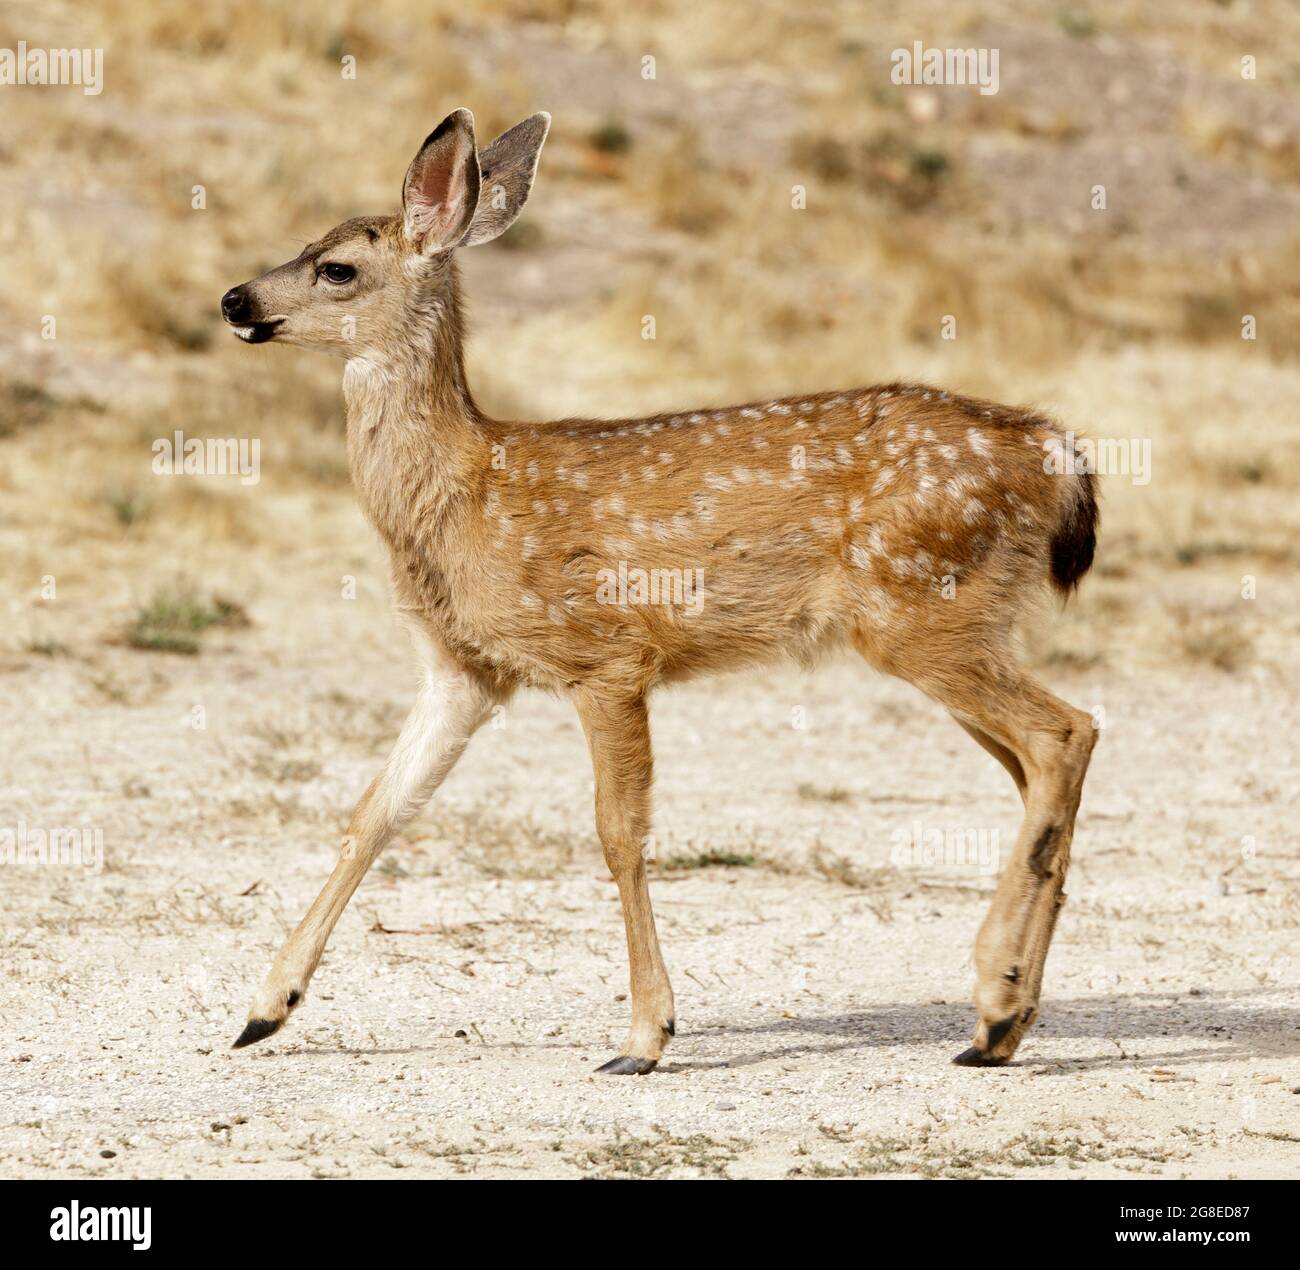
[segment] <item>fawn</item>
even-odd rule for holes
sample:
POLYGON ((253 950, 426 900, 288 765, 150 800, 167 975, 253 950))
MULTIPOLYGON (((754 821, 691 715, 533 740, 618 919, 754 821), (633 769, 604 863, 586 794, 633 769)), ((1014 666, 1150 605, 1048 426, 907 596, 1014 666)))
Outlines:
POLYGON ((896 384, 637 419, 510 423, 485 417, 465 380, 456 248, 489 242, 514 223, 530 192, 551 117, 536 113, 478 151, 471 112, 458 109, 428 136, 405 174, 401 214, 349 219, 285 264, 225 294, 221 311, 239 339, 327 348, 343 356, 349 467, 360 504, 389 550, 395 606, 422 663, 419 692, 389 759, 356 805, 335 870, 276 958, 235 1047, 273 1035, 301 1001, 335 923, 383 846, 441 784, 490 710, 525 685, 568 693, 578 712, 593 758, 597 833, 621 898, 630 962, 632 1021, 625 1049, 599 1072, 640 1075, 654 1069, 675 1026, 674 999, 656 934, 645 869, 652 767, 646 700, 652 688, 700 674, 851 646, 873 667, 908 681, 940 703, 1012 776, 1024 805, 1023 823, 975 945, 977 1023, 972 1046, 953 1061, 969 1066, 1006 1063, 1036 1017, 1044 964, 1060 905, 1076 813, 1095 735, 1091 717, 1057 699, 1016 664, 1012 622, 1048 581, 1066 597, 1092 564, 1098 518, 1093 478, 1082 462, 1053 473, 1044 449, 1067 444, 1056 424, 1036 414, 915 385, 896 384), (621 569, 686 571, 702 581, 697 604, 610 602, 607 581, 621 569))

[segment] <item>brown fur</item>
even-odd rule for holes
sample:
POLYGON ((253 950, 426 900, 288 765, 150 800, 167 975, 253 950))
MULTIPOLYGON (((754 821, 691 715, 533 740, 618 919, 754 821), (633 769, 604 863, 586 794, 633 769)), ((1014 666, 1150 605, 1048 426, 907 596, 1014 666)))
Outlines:
POLYGON ((473 171, 472 119, 458 111, 431 135, 407 174, 405 216, 349 220, 287 264, 238 290, 251 331, 278 318, 273 338, 343 352, 349 463, 360 504, 389 549, 396 605, 425 660, 425 687, 392 757, 356 810, 340 866, 272 969, 240 1044, 274 1031, 302 995, 338 914, 391 833, 432 793, 490 707, 526 685, 570 694, 586 730, 596 774, 598 832, 623 901, 632 971, 633 1031, 612 1072, 649 1071, 673 1029, 673 999, 654 930, 642 850, 649 832, 651 759, 645 702, 653 688, 692 676, 847 647, 934 697, 1009 771, 1026 805, 1024 824, 976 945, 978 1029, 964 1062, 1005 1062, 1035 1015, 1044 960, 1060 902, 1076 807, 1094 736, 1090 718, 1053 697, 1015 664, 1010 633, 1018 615, 1048 581, 1066 593, 1091 564, 1097 512, 1091 476, 1048 474, 1045 447, 1063 442, 1057 425, 1040 415, 913 384, 895 384, 634 419, 516 423, 488 419, 475 404, 464 375, 459 284, 451 249, 464 240, 485 241, 513 220, 528 192, 546 125, 536 116, 498 141, 473 171), (610 603, 601 585, 622 568, 703 579, 696 603, 610 603), (464 200, 486 208, 492 167, 506 172, 508 193, 485 222, 464 200), (355 267, 355 281, 337 288, 318 275, 324 261, 355 267))

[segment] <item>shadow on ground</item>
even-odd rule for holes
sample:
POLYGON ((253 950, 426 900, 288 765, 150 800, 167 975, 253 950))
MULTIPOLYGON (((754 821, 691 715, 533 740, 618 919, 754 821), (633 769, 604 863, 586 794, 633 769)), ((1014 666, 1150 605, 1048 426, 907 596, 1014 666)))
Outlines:
MULTIPOLYGON (((1255 1004, 1251 999, 1263 992, 1175 997, 1147 994, 1047 1001, 1043 1019, 1021 1046, 1021 1057, 1008 1065, 1064 1071, 1140 1068, 1161 1064, 1239 1061, 1251 1058, 1300 1055, 1300 1013, 1279 1006, 1255 1004), (1045 1057, 1038 1052, 1056 1039, 1090 1038, 1105 1042, 1113 1051, 1082 1058, 1045 1057), (1185 1044, 1171 1048, 1164 1042, 1163 1037, 1179 1038, 1185 1044), (1189 1043, 1195 1035, 1204 1035, 1205 1044, 1189 1043)), ((842 1014, 783 1019, 755 1027, 725 1026, 701 1029, 714 1035, 766 1039, 776 1044, 718 1061, 667 1063, 659 1070, 669 1072, 714 1067, 738 1067, 797 1056, 913 1044, 930 1044, 949 1036, 955 1050, 968 1044, 975 1019, 969 1005, 946 1004, 896 1005, 842 1014)))
MULTIPOLYGON (((1300 1055, 1300 1012, 1252 1000, 1262 992, 1176 996, 1152 994, 1114 995, 1047 1001, 1044 1018, 1021 1046, 1020 1057, 1007 1066, 1034 1069, 1041 1073, 1132 1069, 1300 1055), (1105 1043, 1102 1052, 1087 1057, 1062 1057, 1049 1054, 1056 1040, 1092 1039, 1105 1043)), ((954 1054, 968 1044, 974 1021, 973 1007, 963 1003, 891 1004, 847 1013, 784 1019, 756 1026, 702 1024, 678 1037, 732 1038, 758 1047, 715 1059, 668 1061, 657 1070, 662 1073, 744 1067, 799 1057, 912 1045, 952 1044, 954 1054)), ((279 1052, 309 1057, 409 1054, 432 1051, 432 1046, 370 1047, 313 1045, 309 1048, 288 1047, 279 1052)), ((594 1050, 592 1044, 569 1042, 538 1047, 543 1049, 594 1050)), ((490 1049, 526 1050, 530 1046, 514 1042, 488 1045, 490 1049)))

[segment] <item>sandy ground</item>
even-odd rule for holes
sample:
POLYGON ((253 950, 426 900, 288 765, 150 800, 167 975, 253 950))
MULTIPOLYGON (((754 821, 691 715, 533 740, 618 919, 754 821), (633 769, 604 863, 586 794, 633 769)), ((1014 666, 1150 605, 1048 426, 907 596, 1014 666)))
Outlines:
POLYGON ((95 643, 93 654, 20 658, 5 668, 10 741, 0 767, 8 823, 101 830, 104 868, 7 867, 0 1004, 0 1167, 6 1175, 165 1176, 619 1175, 648 1176, 1029 1175, 1296 1176, 1300 1151, 1295 695, 1275 672, 1055 676, 1059 692, 1106 717, 1084 801, 1067 904, 1048 968, 1043 1019, 1005 1070, 952 1068, 972 1029, 970 947, 991 890, 996 847, 1011 847, 1019 806, 1006 776, 929 701, 852 663, 810 674, 782 669, 677 689, 656 701, 658 876, 651 882, 678 1006, 679 1034, 660 1070, 640 1080, 591 1074, 621 1046, 627 1018, 625 954, 618 902, 594 838, 586 751, 568 703, 526 695, 482 732, 431 807, 385 854, 343 917, 308 999, 285 1032, 251 1051, 229 1051, 268 960, 326 876, 350 806, 377 766, 409 700, 411 673, 378 582, 378 548, 356 547, 367 572, 360 601, 340 603, 326 565, 294 571, 255 605, 250 629, 210 631, 199 658, 166 657, 95 643), (954 834, 978 844, 954 859, 954 834))

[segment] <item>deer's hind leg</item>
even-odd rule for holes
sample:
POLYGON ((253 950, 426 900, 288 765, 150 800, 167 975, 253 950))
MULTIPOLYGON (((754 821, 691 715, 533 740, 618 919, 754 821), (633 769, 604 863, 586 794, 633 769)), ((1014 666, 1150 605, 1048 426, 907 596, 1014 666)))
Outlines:
MULTIPOLYGON (((990 909, 980 928, 975 947, 977 1025, 972 1045, 953 1061, 963 1065, 994 1065, 1007 1062, 1036 1018, 1044 965, 1061 904, 1076 813, 1095 735, 1091 717, 1060 700, 1013 663, 1009 652, 998 656, 995 643, 971 641, 981 651, 968 662, 948 650, 932 658, 916 647, 905 663, 893 660, 881 667, 902 676, 944 705, 973 737, 1008 769, 1020 792, 1026 808, 1013 850, 1001 874, 990 909)), ((870 648, 858 645, 869 659, 881 664, 870 648)))
POLYGON ((674 997, 659 947, 649 893, 644 849, 649 831, 652 759, 645 699, 582 688, 574 692, 574 698, 590 748, 595 776, 597 829, 607 864, 618 887, 625 924, 630 967, 632 1024, 623 1053, 597 1070, 610 1075, 643 1075, 653 1070, 675 1028, 674 997))
POLYGON ((1007 1061, 1037 1017, 1043 971, 1059 910, 1065 899, 1063 889, 1082 786, 1096 736, 1091 717, 1060 700, 1027 675, 1019 673, 964 705, 978 727, 1017 755, 1025 774, 1025 813, 1017 839, 976 942, 976 1002, 980 1017, 972 1045, 954 1060, 963 1065, 993 1065, 1007 1061))

